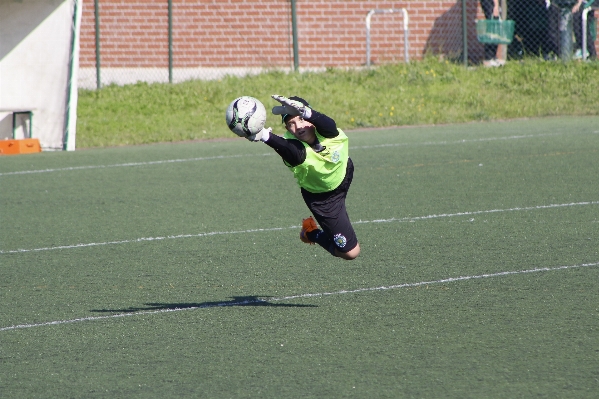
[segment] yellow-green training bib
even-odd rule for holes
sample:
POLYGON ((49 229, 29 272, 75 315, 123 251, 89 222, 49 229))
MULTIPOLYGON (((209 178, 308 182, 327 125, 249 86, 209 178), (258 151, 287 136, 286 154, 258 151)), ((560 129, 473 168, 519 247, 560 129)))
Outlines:
MULTIPOLYGON (((339 136, 332 138, 326 138, 317 133, 316 136, 320 143, 325 148, 320 152, 315 152, 308 143, 302 142, 306 149, 306 160, 301 164, 293 167, 288 165, 299 185, 299 186, 312 193, 319 193, 331 191, 338 187, 345 177, 348 160, 348 138, 342 130, 338 128, 339 136)), ((287 132, 284 137, 289 140, 294 138, 291 134, 287 132)))

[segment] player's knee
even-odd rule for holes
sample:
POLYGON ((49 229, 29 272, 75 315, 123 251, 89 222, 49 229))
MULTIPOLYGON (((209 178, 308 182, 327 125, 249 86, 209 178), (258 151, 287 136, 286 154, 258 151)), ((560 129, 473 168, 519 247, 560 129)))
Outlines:
POLYGON ((347 252, 343 253, 339 252, 338 255, 341 258, 347 260, 353 260, 357 258, 360 253, 360 247, 358 243, 353 249, 347 252))

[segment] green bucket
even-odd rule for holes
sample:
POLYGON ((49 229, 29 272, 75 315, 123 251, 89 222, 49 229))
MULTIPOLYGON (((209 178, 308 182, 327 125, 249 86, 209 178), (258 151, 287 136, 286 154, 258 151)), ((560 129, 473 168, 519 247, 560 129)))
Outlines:
POLYGON ((515 24, 513 20, 477 20, 476 25, 477 37, 479 42, 487 44, 509 44, 513 41, 514 28, 515 24))

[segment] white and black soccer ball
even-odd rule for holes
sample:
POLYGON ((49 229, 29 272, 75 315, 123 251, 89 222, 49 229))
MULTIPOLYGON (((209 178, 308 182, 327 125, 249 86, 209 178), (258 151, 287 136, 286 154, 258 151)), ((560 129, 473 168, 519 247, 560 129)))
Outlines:
POLYGON ((226 111, 226 122, 230 130, 240 137, 248 137, 259 133, 264 127, 267 115, 264 105, 258 99, 248 96, 243 96, 237 98, 231 102, 226 111))

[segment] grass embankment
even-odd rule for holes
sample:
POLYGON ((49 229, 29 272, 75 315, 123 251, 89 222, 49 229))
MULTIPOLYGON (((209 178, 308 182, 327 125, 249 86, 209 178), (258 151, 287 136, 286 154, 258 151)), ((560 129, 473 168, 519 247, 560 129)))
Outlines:
MULTIPOLYGON (((567 63, 532 60, 509 63, 501 68, 469 68, 433 59, 407 64, 387 65, 367 70, 346 71, 331 69, 321 73, 293 73, 271 72, 242 78, 230 77, 216 81, 193 81, 177 84, 150 84, 140 83, 122 87, 111 85, 96 91, 81 90, 79 94, 77 148, 96 147, 232 137, 224 122, 224 112, 230 101, 241 95, 251 95, 261 100, 268 109, 277 104, 270 98, 270 94, 298 95, 308 99, 313 107, 333 117, 341 128, 348 129, 401 125, 434 124, 558 115, 599 115, 599 98, 596 84, 599 80, 599 63, 567 63)), ((277 116, 269 115, 267 122, 278 134, 283 131, 277 116)))

